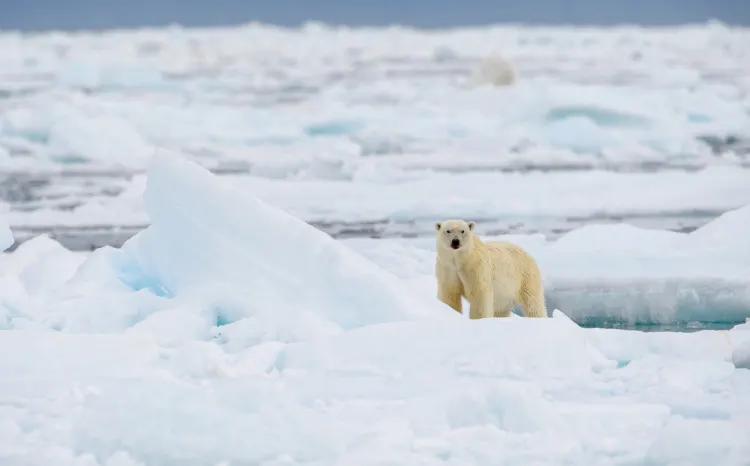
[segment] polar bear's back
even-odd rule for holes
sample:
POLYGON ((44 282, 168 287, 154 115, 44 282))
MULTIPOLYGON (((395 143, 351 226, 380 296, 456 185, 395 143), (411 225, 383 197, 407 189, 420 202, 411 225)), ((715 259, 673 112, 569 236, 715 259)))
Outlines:
POLYGON ((487 250, 487 255, 492 264, 494 278, 504 281, 507 285, 514 284, 514 288, 523 287, 530 280, 535 280, 541 275, 537 264, 535 260, 529 253, 519 246, 505 241, 491 241, 483 243, 487 250))

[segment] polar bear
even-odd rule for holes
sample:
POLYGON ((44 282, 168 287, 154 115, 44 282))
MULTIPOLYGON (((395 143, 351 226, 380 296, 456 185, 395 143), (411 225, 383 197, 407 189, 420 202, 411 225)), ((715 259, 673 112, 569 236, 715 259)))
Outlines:
POLYGON ((470 304, 469 315, 471 319, 494 317, 509 317, 516 302, 523 308, 525 317, 547 317, 541 274, 535 260, 523 248, 507 242, 484 242, 474 233, 475 223, 461 220, 448 220, 436 223, 436 263, 435 270, 438 288, 438 298, 458 312, 462 313, 462 295, 470 304))

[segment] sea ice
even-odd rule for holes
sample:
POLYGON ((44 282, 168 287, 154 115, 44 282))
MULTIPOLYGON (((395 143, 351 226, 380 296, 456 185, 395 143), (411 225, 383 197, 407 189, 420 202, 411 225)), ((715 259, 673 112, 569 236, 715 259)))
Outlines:
MULTIPOLYGON (((159 155, 149 169, 144 203, 152 224, 120 249, 102 248, 90 254, 69 253, 45 236, 28 242, 15 254, 0 256, 0 344, 0 463, 94 466, 259 464, 340 465, 410 464, 462 466, 508 464, 712 464, 743 466, 749 454, 750 372, 741 368, 748 337, 747 323, 731 330, 675 334, 580 328, 558 309, 546 320, 520 318, 468 321, 437 301, 433 292, 417 283, 432 280, 427 251, 419 251, 403 242, 378 242, 390 255, 334 240, 288 214, 254 198, 198 166, 175 157, 159 155), (380 259, 383 269, 358 254, 355 250, 380 259)), ((628 253, 682 238, 685 248, 702 245, 699 236, 617 229, 628 253)), ((716 220, 711 239, 744 225, 744 209, 716 220)), ((583 230, 558 246, 575 250, 586 237, 603 233, 583 230)), ((526 238, 527 244, 554 251, 542 238, 526 238)))
MULTIPOLYGON (((651 164, 682 167, 743 163, 742 141, 750 138, 745 54, 749 31, 739 28, 713 29, 709 24, 665 29, 637 28, 580 29, 515 26, 432 31, 398 28, 345 29, 328 27, 284 29, 255 24, 211 30, 175 29, 34 34, 0 33, 0 94, 9 96, 0 118, 12 120, 32 106, 47 109, 33 115, 40 121, 9 125, 0 134, 33 143, 36 162, 67 163, 56 155, 43 121, 58 118, 49 108, 66 107, 64 113, 117 119, 132 128, 145 143, 180 150, 214 163, 241 160, 260 170, 275 164, 272 158, 261 160, 246 156, 247 148, 265 149, 294 144, 311 145, 320 138, 355 142, 363 158, 416 156, 423 165, 433 160, 465 171, 480 163, 502 169, 517 167, 647 167, 651 164), (474 150, 476 141, 485 141, 483 150, 474 150), (496 86, 463 85, 494 82, 496 86), (258 46, 247 50, 248 39, 258 46)), ((118 150, 105 160, 122 166, 144 168, 147 161, 118 150)))
POLYGON ((266 313, 280 307, 296 310, 302 316, 326 317, 344 330, 378 322, 439 315, 446 312, 433 302, 432 297, 422 298, 410 292, 395 276, 376 267, 327 235, 312 228, 300 220, 243 194, 195 164, 170 156, 160 156, 150 168, 144 200, 152 224, 124 246, 123 250, 140 272, 155 281, 170 295, 192 294, 198 300, 198 293, 207 292, 228 302, 235 301, 226 312, 230 322, 257 313, 266 313), (242 212, 240 217, 231 212, 242 212))

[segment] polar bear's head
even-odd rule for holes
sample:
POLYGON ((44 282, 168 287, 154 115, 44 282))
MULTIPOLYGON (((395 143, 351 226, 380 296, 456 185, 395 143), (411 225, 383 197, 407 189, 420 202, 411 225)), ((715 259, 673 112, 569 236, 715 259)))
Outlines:
POLYGON ((473 231, 475 226, 475 222, 467 222, 463 220, 448 220, 436 223, 436 233, 437 247, 456 251, 464 249, 470 249, 473 243, 473 231))

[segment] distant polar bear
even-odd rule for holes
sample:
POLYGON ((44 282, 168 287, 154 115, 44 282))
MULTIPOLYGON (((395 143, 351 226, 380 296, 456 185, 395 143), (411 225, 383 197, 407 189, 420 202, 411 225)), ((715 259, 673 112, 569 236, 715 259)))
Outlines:
POLYGON ((478 85, 489 84, 495 87, 504 87, 513 85, 518 79, 516 72, 510 62, 497 55, 493 55, 484 60, 473 76, 472 80, 474 85, 478 85))
POLYGON ((547 317, 541 274, 535 260, 522 248, 507 242, 483 242, 474 232, 475 223, 461 220, 449 220, 436 223, 436 275, 438 287, 438 298, 458 312, 462 314, 462 295, 470 304, 469 314, 471 319, 494 317, 509 317, 516 302, 523 308, 525 317, 547 317))

